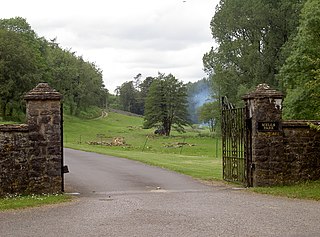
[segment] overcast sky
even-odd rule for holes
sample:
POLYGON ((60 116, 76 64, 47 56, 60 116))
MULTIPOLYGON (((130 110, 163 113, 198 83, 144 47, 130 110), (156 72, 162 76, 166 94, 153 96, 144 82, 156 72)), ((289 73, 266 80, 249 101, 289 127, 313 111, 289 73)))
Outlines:
POLYGON ((0 18, 9 18, 19 16, 27 19, 27 21, 40 37, 44 36, 47 40, 55 38, 62 48, 74 50, 78 56, 82 56, 86 60, 95 63, 103 72, 104 83, 111 93, 124 82, 132 80, 134 76, 141 73, 143 79, 149 76, 157 76, 158 72, 167 74, 171 73, 179 79, 185 82, 194 82, 206 76, 203 71, 202 58, 204 53, 210 50, 214 44, 210 30, 210 21, 213 16, 219 0, 95 0, 86 1, 80 0, 50 0, 10 0, 1 2, 0 18))

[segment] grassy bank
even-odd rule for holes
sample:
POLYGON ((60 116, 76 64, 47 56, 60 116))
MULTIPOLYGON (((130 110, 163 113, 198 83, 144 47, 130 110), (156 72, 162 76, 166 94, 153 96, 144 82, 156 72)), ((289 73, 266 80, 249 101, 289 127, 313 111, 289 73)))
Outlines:
POLYGON ((71 197, 66 195, 60 195, 56 194, 58 195, 27 195, 29 196, 14 195, 8 196, 4 198, 0 198, 0 211, 3 211, 13 209, 19 209, 31 207, 36 207, 46 205, 50 205, 64 202, 71 201, 71 197))
POLYGON ((278 196, 282 196, 286 197, 291 198, 305 199, 320 200, 320 179, 319 181, 307 182, 305 182, 293 185, 288 186, 266 187, 262 187, 252 188, 251 190, 259 193, 273 195, 278 196))

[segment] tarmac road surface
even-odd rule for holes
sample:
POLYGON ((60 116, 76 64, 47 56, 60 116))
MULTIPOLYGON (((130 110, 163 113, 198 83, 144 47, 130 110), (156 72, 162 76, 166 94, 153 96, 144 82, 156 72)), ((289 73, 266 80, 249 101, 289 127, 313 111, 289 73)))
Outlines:
POLYGON ((29 236, 36 237, 48 237, 116 236, 181 236, 185 237, 192 236, 262 236, 315 237, 320 236, 320 202, 282 198, 256 194, 250 192, 246 190, 235 188, 221 184, 205 185, 186 176, 125 159, 67 149, 65 149, 65 162, 69 167, 70 173, 65 175, 67 192, 80 192, 79 198, 70 203, 16 211, 0 212, 0 236, 11 237, 29 236))

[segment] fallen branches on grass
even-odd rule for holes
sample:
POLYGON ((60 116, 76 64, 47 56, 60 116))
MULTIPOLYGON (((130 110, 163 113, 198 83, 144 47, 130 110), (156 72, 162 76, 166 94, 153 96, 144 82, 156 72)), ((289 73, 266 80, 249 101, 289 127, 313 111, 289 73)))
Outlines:
POLYGON ((124 137, 114 137, 111 142, 105 141, 89 141, 86 143, 90 145, 94 145, 111 146, 128 146, 128 144, 126 144, 124 137))
POLYGON ((192 144, 184 142, 176 142, 174 143, 166 143, 165 142, 164 147, 169 148, 180 148, 184 146, 189 146, 191 147, 196 145, 194 144, 192 144))

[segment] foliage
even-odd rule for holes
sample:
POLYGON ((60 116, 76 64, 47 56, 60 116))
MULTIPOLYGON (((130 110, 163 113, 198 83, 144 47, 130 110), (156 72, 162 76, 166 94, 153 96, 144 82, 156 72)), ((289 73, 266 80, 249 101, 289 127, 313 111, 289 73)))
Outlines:
POLYGON ((47 72, 45 75, 49 84, 64 95, 64 103, 68 104, 70 114, 79 115, 82 110, 86 111, 87 108, 91 106, 97 106, 104 107, 105 105, 108 92, 104 87, 102 79, 102 71, 92 63, 84 61, 82 57, 75 56, 75 53, 69 50, 60 49, 54 38, 47 46, 46 51, 47 72))
POLYGON ((218 101, 216 101, 212 102, 205 103, 198 109, 199 119, 200 121, 209 125, 209 128, 210 132, 213 132, 217 124, 217 121, 219 121, 220 113, 220 109, 218 101))
POLYGON ((299 0, 282 0, 278 1, 262 0, 250 1, 252 0, 221 0, 211 21, 211 29, 213 37, 219 46, 210 50, 203 58, 203 62, 205 70, 211 78, 214 92, 218 97, 227 96, 232 103, 237 104, 240 100, 241 96, 261 83, 266 83, 273 87, 278 88, 280 86, 275 76, 283 63, 283 59, 282 48, 286 43, 296 32, 296 28, 298 24, 298 15, 303 1, 299 0))
POLYGON ((146 77, 145 80, 138 85, 139 89, 139 94, 138 92, 137 99, 138 103, 141 108, 142 113, 140 114, 144 114, 145 105, 147 96, 149 92, 150 87, 155 78, 148 76, 150 77, 146 77))
POLYGON ((85 109, 86 110, 81 110, 79 114, 78 113, 78 117, 86 119, 93 119, 97 118, 101 116, 104 110, 101 109, 101 108, 93 106, 90 106, 85 109))
MULTIPOLYGON (((110 101, 110 107, 115 109, 119 109, 144 116, 146 99, 148 95, 150 87, 152 83, 156 78, 154 77, 147 77, 142 81, 142 76, 139 72, 139 74, 133 78, 133 80, 125 82, 115 90, 116 95, 109 95, 110 101)), ((211 84, 211 80, 205 78, 193 83, 190 82, 186 85, 187 89, 188 111, 189 117, 188 119, 194 123, 198 123, 198 119, 197 108, 205 102, 212 100, 211 84)))
POLYGON ((108 94, 107 100, 108 98, 107 104, 107 108, 120 109, 122 109, 122 107, 120 103, 120 99, 118 95, 110 94, 108 94))
POLYGON ((319 132, 320 132, 320 125, 318 125, 308 122, 308 126, 312 129, 314 129, 319 132))
POLYGON ((24 94, 35 86, 40 82, 47 82, 64 95, 64 102, 70 110, 71 114, 79 115, 81 111, 84 111, 91 106, 105 107, 108 92, 104 87, 102 79, 102 71, 93 63, 84 61, 82 57, 76 56, 74 52, 60 48, 55 38, 49 42, 43 38, 38 37, 24 18, 18 17, 7 19, 0 19, 0 93, 1 99, 0 104, 2 116, 9 119, 15 119, 11 117, 24 111, 22 100, 24 94))
POLYGON ((189 124, 188 118, 187 107, 187 91, 186 87, 183 83, 178 81, 172 74, 167 75, 159 73, 158 77, 154 79, 149 89, 149 92, 146 99, 145 110, 145 119, 144 128, 159 127, 165 130, 165 135, 169 137, 172 127, 180 132, 184 132, 184 126, 189 124))
POLYGON ((304 119, 320 119, 320 33, 320 2, 316 0, 308 0, 304 6, 301 15, 299 30, 297 35, 294 39, 289 49, 290 53, 280 73, 279 77, 286 89, 287 96, 285 100, 285 118, 304 119))
POLYGON ((137 114, 142 115, 144 114, 145 101, 149 90, 149 88, 154 79, 153 77, 148 77, 144 80, 141 82, 142 75, 139 73, 138 75, 134 77, 134 80, 125 82, 121 86, 117 87, 116 91, 116 96, 118 99, 118 104, 113 104, 112 108, 117 109, 117 108, 126 111, 137 114))
POLYGON ((138 106, 137 95, 137 91, 133 84, 133 81, 129 81, 131 82, 126 82, 121 85, 119 89, 119 96, 120 104, 122 105, 122 109, 133 113, 141 114, 140 108, 138 106))
POLYGON ((41 50, 39 42, 38 42, 35 34, 27 22, 21 18, 13 18, 15 19, 4 20, 0 20, 0 92, 1 100, 0 102, 2 117, 12 119, 13 113, 23 109, 22 103, 21 101, 23 93, 31 89, 34 83, 38 83, 41 77, 40 73, 43 66, 43 61, 41 57, 41 50))

